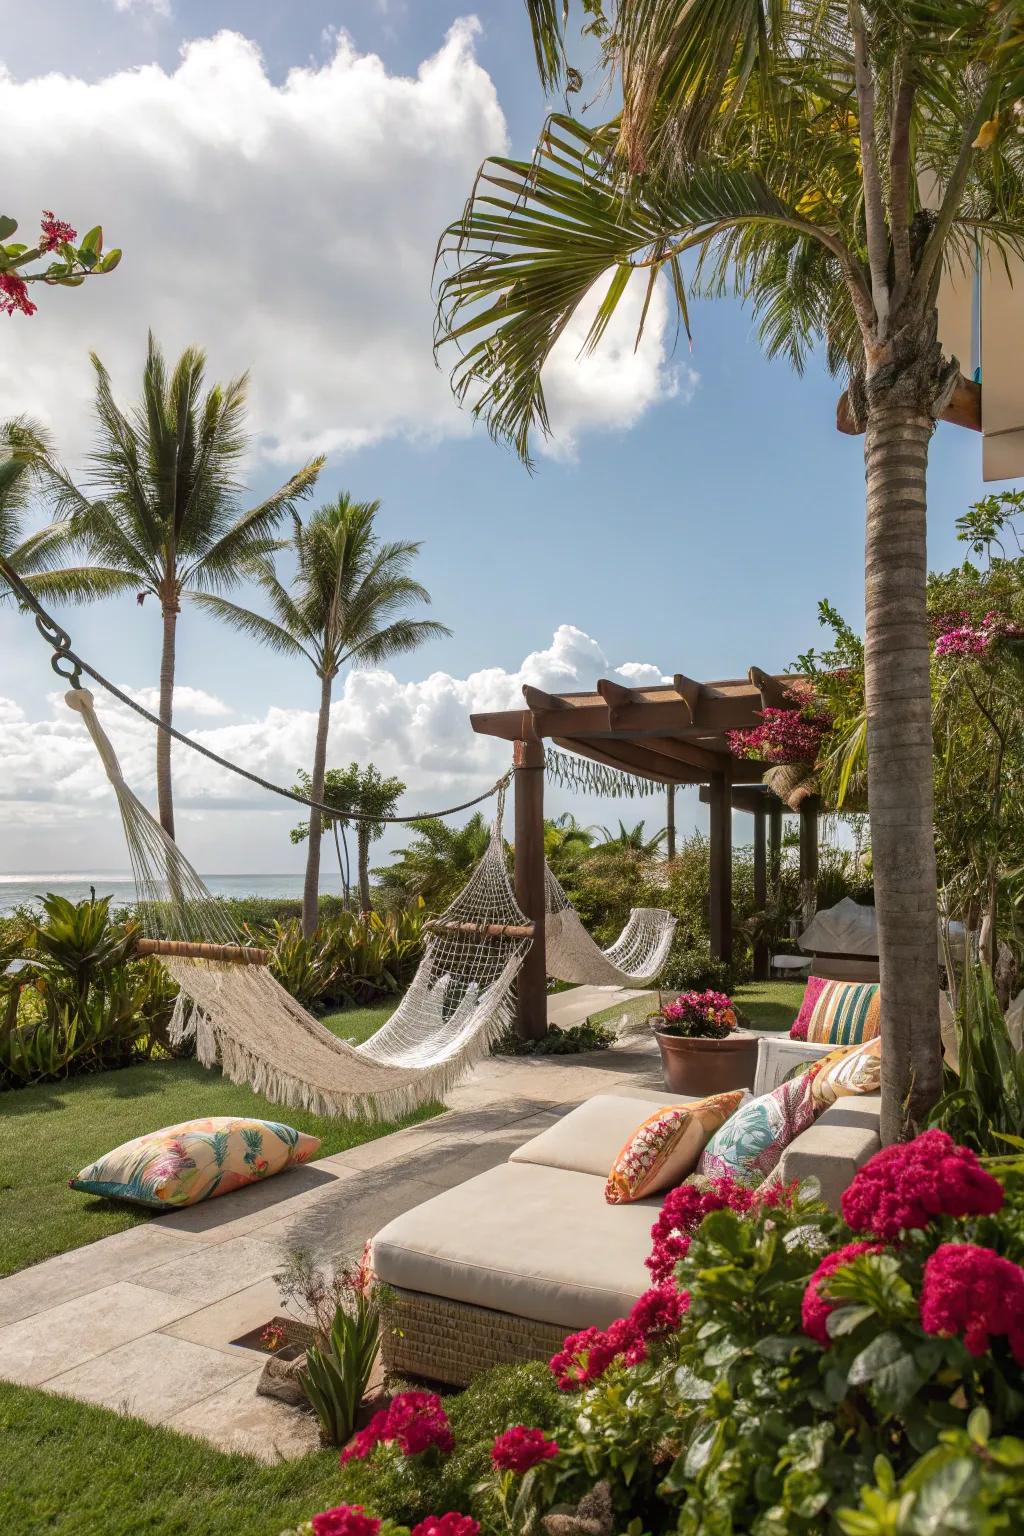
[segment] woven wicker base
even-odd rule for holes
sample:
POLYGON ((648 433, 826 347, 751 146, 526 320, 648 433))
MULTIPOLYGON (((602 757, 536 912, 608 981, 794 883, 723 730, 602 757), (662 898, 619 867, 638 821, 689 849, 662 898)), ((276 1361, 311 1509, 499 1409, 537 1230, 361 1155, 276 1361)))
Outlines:
POLYGON ((383 1362, 389 1374, 419 1377, 458 1386, 468 1385, 474 1378, 494 1366, 549 1358, 561 1348, 569 1328, 526 1319, 489 1309, 390 1286, 381 1329, 383 1362))

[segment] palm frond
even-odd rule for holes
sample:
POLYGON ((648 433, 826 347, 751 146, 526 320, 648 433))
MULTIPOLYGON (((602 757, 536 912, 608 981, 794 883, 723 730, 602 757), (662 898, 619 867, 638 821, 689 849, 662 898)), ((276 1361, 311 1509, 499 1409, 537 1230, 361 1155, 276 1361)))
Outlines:
POLYGON ((200 609, 224 622, 241 634, 256 640, 281 654, 304 657, 316 665, 316 658, 284 627, 255 612, 233 602, 217 594, 191 591, 187 595, 190 601, 200 609))

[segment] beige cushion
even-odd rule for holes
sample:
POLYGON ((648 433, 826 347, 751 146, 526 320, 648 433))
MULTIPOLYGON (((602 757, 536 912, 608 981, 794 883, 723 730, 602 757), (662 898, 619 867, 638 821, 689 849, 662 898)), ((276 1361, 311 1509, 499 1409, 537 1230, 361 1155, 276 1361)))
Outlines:
POLYGON ((659 1199, 623 1206, 608 1206, 603 1197, 603 1178, 540 1165, 507 1162, 434 1198, 390 1222, 373 1240, 373 1268, 382 1283, 575 1329, 593 1325, 603 1327, 626 1313, 651 1281, 643 1262, 651 1247, 650 1229, 660 1206, 659 1199))
POLYGON ((600 1094, 584 1102, 542 1133, 528 1141, 511 1154, 510 1161, 543 1165, 600 1177, 604 1181, 623 1145, 656 1108, 688 1104, 693 1100, 666 1092, 659 1095, 632 1096, 600 1094))
POLYGON ((814 1177, 819 1181, 823 1200, 838 1211, 841 1196, 856 1172, 881 1146, 879 1130, 881 1100, 879 1095, 861 1095, 841 1099, 823 1113, 812 1126, 795 1139, 784 1152, 781 1161, 781 1179, 786 1183, 814 1177))

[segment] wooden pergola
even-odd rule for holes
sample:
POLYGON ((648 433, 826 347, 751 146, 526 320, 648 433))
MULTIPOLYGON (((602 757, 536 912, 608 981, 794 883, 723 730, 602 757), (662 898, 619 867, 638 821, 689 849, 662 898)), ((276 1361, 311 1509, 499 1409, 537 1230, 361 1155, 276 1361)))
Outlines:
MULTIPOLYGON (((523 1037, 539 1037, 546 1029, 544 830, 544 743, 667 786, 697 785, 710 810, 710 933, 712 953, 725 960, 732 957, 732 810, 748 811, 754 818, 754 871, 756 900, 764 907, 779 870, 784 804, 761 782, 767 765, 732 756, 726 732, 758 726, 766 707, 793 707, 785 691, 795 679, 751 667, 746 678, 700 682, 678 673, 668 685, 634 688, 606 679, 599 680, 595 692, 554 695, 526 684, 523 710, 473 714, 471 721, 474 731, 506 740, 513 745, 515 800, 514 838, 516 895, 525 914, 534 922, 534 940, 518 982, 518 1026, 523 1037)), ((818 801, 811 799, 800 808, 801 881, 812 882, 817 876, 818 801)), ((755 957, 755 974, 767 975, 768 955, 760 951, 755 957)))

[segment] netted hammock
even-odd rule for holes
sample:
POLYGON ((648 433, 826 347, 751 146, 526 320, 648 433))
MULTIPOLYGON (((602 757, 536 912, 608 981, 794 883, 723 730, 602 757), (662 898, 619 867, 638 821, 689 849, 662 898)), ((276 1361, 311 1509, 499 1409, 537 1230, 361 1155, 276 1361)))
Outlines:
POLYGON ((118 800, 139 902, 140 955, 156 955, 180 987, 171 1038, 195 1037, 197 1057, 204 1066, 220 1064, 226 1076, 281 1105, 300 1105, 318 1113, 392 1119, 445 1094, 487 1051, 512 1020, 512 985, 531 942, 531 927, 517 903, 508 874, 501 831, 504 792, 500 790, 489 847, 463 891, 429 930, 424 954, 411 985, 393 1015, 373 1037, 358 1047, 338 1038, 301 1007, 269 972, 266 951, 249 945, 187 859, 124 782, 113 747, 96 716, 90 691, 72 688, 65 701, 83 717, 118 800))
POLYGON ((666 910, 654 908, 633 908, 621 934, 614 944, 602 950, 586 930, 578 914, 550 868, 545 866, 546 905, 546 967, 549 975, 567 983, 633 987, 648 985, 655 980, 667 960, 677 922, 676 916, 666 910))

